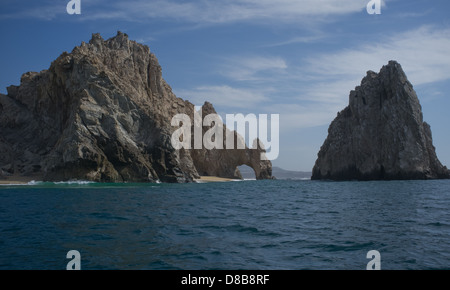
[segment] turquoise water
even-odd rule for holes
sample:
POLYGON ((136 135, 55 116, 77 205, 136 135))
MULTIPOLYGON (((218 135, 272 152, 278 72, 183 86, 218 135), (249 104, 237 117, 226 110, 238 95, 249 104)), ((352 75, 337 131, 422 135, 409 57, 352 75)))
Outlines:
POLYGON ((450 269, 450 181, 331 182, 270 180, 221 183, 189 184, 113 184, 79 183, 66 184, 40 183, 22 186, 0 186, 0 269, 64 269, 70 260, 65 257, 69 249, 81 252, 81 269, 183 269, 188 270, 219 269, 228 270, 247 269, 251 270, 284 269, 365 269, 369 261, 366 257, 367 251, 376 250, 381 253, 381 269, 450 269))

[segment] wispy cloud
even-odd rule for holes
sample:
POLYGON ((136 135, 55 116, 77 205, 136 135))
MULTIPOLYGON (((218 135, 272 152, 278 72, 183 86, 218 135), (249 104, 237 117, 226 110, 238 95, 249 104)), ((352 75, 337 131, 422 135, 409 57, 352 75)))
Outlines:
POLYGON ((220 86, 202 86, 187 90, 180 90, 176 91, 177 96, 181 97, 188 100, 196 105, 201 105, 206 101, 213 103, 216 107, 225 108, 251 108, 270 100, 263 91, 250 88, 238 88, 225 85, 220 86))
MULTIPOLYGON (((299 70, 302 75, 308 75, 306 84, 298 87, 299 93, 297 99, 299 103, 311 102, 307 111, 298 116, 299 120, 313 120, 310 122, 304 121, 303 124, 318 125, 324 125, 333 119, 336 112, 342 109, 347 105, 349 92, 357 86, 368 70, 378 71, 391 60, 397 60, 402 66, 409 79, 414 86, 427 85, 450 79, 450 59, 447 54, 450 49, 450 29, 439 29, 429 26, 425 26, 409 31, 385 36, 372 43, 366 43, 355 47, 324 54, 313 55, 304 60, 306 65, 299 70), (310 119, 301 117, 311 115, 310 119), (329 114, 327 119, 324 113, 329 114)), ((295 108, 295 104, 291 104, 290 108, 295 108)))
POLYGON ((136 38, 136 42, 143 44, 147 44, 151 42, 156 41, 156 38, 155 38, 151 36, 145 36, 141 37, 137 39, 136 38))
POLYGON ((273 114, 280 114, 280 128, 282 133, 292 133, 302 128, 309 128, 329 124, 330 122, 342 108, 340 105, 334 104, 329 104, 326 106, 320 103, 304 102, 306 103, 299 103, 273 104, 269 106, 263 107, 263 111, 273 114))
POLYGON ((317 42, 326 38, 327 36, 326 34, 320 31, 316 31, 316 35, 302 36, 298 36, 282 41, 266 45, 265 47, 274 47, 287 45, 296 44, 306 44, 313 43, 317 42))
MULTIPOLYGON (((260 21, 275 20, 279 22, 298 22, 305 18, 310 21, 315 19, 319 16, 328 17, 334 15, 343 15, 362 11, 367 4, 367 0, 276 0, 233 0, 221 1, 199 0, 155 0, 151 1, 143 0, 120 1, 104 0, 96 0, 94 1, 82 1, 82 19, 87 20, 112 19, 134 21, 141 21, 145 19, 165 19, 193 23, 211 24, 216 23, 227 23, 241 21, 260 21)), ((31 17, 40 18, 53 19, 56 15, 65 13, 66 2, 47 1, 38 5, 33 5, 34 8, 25 8, 21 12, 2 14, 0 18, 12 18, 31 17)))
POLYGON ((450 59, 447 52, 450 51, 450 28, 439 29, 431 26, 423 26, 417 29, 393 35, 382 37, 371 43, 362 44, 357 47, 309 58, 305 61, 308 63, 309 71, 313 74, 328 79, 353 80, 364 75, 367 70, 377 71, 390 60, 397 60, 403 67, 408 76, 409 80, 416 85, 426 84, 439 81, 450 79, 450 59))
POLYGON ((401 12, 396 15, 396 17, 405 18, 412 18, 423 17, 429 15, 433 12, 434 9, 431 8, 424 11, 418 12, 401 12))
POLYGON ((314 17, 321 16, 342 15, 361 11, 367 6, 367 0, 279 0, 275 1, 271 0, 234 0, 222 1, 192 0, 184 1, 164 0, 153 1, 136 0, 132 1, 122 2, 111 7, 119 8, 125 18, 131 17, 132 18, 146 17, 172 19, 194 23, 224 23, 240 21, 249 21, 274 19, 279 22, 288 21, 293 21, 298 22, 300 17, 314 17))
POLYGON ((37 5, 35 1, 31 2, 28 6, 27 3, 20 3, 23 1, 15 1, 14 6, 12 3, 8 6, 2 7, 2 11, 0 13, 0 20, 21 19, 27 18, 28 19, 36 19, 48 21, 53 20, 61 15, 66 14, 66 3, 60 2, 56 4, 48 1, 43 1, 37 5))
POLYGON ((265 56, 267 57, 259 56, 254 56, 244 57, 241 56, 229 58, 221 66, 219 70, 221 74, 232 80, 241 81, 266 81, 268 76, 273 76, 273 74, 279 74, 284 72, 288 67, 285 60, 281 57, 265 56))
POLYGON ((430 26, 424 26, 413 30, 384 36, 369 43, 364 43, 345 49, 324 53, 313 54, 301 60, 300 64, 288 66, 286 61, 279 57, 256 56, 245 58, 236 57, 229 59, 220 67, 229 69, 226 73, 220 70, 215 73, 226 75, 228 82, 224 80, 225 85, 217 86, 202 86, 183 92, 182 97, 192 98, 201 102, 208 100, 220 108, 234 109, 251 108, 266 113, 279 113, 284 128, 302 128, 326 125, 347 105, 349 92, 357 86, 368 70, 378 71, 392 59, 400 62, 413 85, 418 86, 450 79, 450 59, 447 54, 450 49, 450 29, 440 29, 430 26))

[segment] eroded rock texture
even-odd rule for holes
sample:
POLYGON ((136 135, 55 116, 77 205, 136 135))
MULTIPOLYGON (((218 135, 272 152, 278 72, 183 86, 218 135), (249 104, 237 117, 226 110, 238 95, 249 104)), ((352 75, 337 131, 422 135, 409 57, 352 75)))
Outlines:
POLYGON ((162 71, 158 61, 147 46, 129 40, 126 34, 118 32, 117 36, 105 41, 99 34, 94 34, 89 43, 83 43, 70 53, 65 52, 54 61, 48 70, 27 73, 22 76, 20 86, 9 86, 7 95, 0 95, 0 176, 40 176, 46 181, 87 180, 106 182, 189 182, 199 177, 199 168, 202 175, 217 175, 221 177, 241 177, 237 167, 245 163, 255 169, 258 178, 271 178, 271 162, 261 162, 257 150, 244 149, 239 152, 245 156, 236 156, 233 150, 203 155, 189 150, 175 150, 171 143, 171 135, 176 128, 171 126, 171 119, 176 114, 193 115, 194 106, 189 102, 176 97, 162 77, 162 71))
POLYGON ((412 85, 408 80, 400 64, 391 60, 388 65, 384 66, 379 73, 369 71, 358 87, 349 94, 349 106, 339 113, 335 120, 330 124, 328 136, 318 154, 318 158, 314 167, 312 179, 351 180, 429 179, 450 178, 449 170, 441 164, 436 155, 432 140, 431 127, 423 121, 421 106, 412 85))

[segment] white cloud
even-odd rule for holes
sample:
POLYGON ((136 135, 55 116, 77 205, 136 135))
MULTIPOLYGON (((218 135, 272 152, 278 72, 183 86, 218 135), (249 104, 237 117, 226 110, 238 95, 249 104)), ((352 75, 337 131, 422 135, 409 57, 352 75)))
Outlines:
MULTIPOLYGON (((276 20, 277 22, 292 21, 298 22, 305 18, 311 20, 318 16, 328 17, 334 15, 343 15, 363 11, 368 3, 367 0, 275 0, 230 0, 226 1, 190 0, 186 1, 164 0, 148 1, 137 0, 105 4, 104 10, 117 10, 123 19, 134 20, 145 18, 175 19, 176 20, 194 23, 226 23, 239 21, 258 20, 276 20)), ((97 18, 108 17, 108 12, 91 16, 97 18)))
MULTIPOLYGON (((450 79, 450 59, 448 55, 450 48, 450 29, 437 29, 429 26, 425 26, 407 32, 386 36, 372 43, 368 43, 352 48, 326 54, 314 55, 305 60, 306 66, 301 68, 298 74, 307 75, 306 85, 299 88, 300 93, 297 99, 301 103, 306 101, 315 104, 310 110, 298 116, 299 120, 306 119, 302 124, 323 125, 323 121, 328 119, 322 114, 328 112, 335 112, 337 108, 343 109, 348 103, 349 92, 359 85, 368 70, 378 71, 391 60, 397 60, 402 66, 410 82, 417 87, 421 85, 430 84, 450 79), (311 114, 311 119, 307 116, 311 114)), ((335 117, 335 113, 328 121, 335 117)))
MULTIPOLYGON (((102 19, 109 20, 123 20, 135 22, 140 22, 154 19, 184 22, 195 24, 216 24, 249 21, 264 23, 268 21, 280 23, 300 23, 309 24, 325 20, 329 21, 330 16, 339 16, 359 12, 364 13, 368 0, 229 0, 225 1, 201 0, 132 0, 128 1, 108 0, 82 1, 82 13, 76 20, 93 21, 102 19)), ((0 19, 35 18, 52 20, 58 16, 66 15, 66 5, 68 0, 58 4, 50 0, 37 4, 33 3, 31 8, 26 8, 21 11, 7 14, 1 14, 0 19)))
POLYGON ((365 75, 366 71, 371 70, 378 72, 383 65, 387 64, 389 60, 397 60, 402 66, 409 79, 413 85, 420 85, 450 79, 450 59, 447 54, 450 50, 450 29, 439 29, 429 26, 422 26, 420 28, 403 33, 382 37, 372 43, 367 43, 354 48, 309 58, 307 61, 310 72, 322 78, 335 79, 340 79, 344 81, 353 80, 359 77, 360 79, 365 75))
POLYGON ((363 76, 363 75, 353 79, 349 78, 345 78, 339 81, 334 81, 330 79, 324 78, 321 80, 312 82, 307 86, 302 89, 302 94, 297 98, 301 101, 309 101, 317 103, 321 103, 323 106, 332 105, 332 106, 339 105, 343 108, 348 104, 348 96, 350 91, 358 85, 363 76))
POLYGON ((229 59, 220 69, 220 73, 229 78, 233 80, 242 81, 262 81, 267 79, 267 74, 271 76, 275 73, 279 74, 288 68, 285 60, 279 57, 266 57, 255 56, 251 57, 238 57, 229 59))
POLYGON ((264 108, 264 110, 271 114, 280 114, 280 129, 282 133, 292 133, 299 129, 319 126, 328 124, 335 118, 337 113, 343 109, 340 105, 334 104, 325 105, 318 103, 306 103, 302 104, 294 103, 289 104, 275 104, 264 108))
POLYGON ((185 99, 196 105, 201 105, 206 101, 211 102, 219 113, 228 113, 233 114, 238 113, 249 114, 247 113, 262 114, 280 114, 280 129, 284 132, 288 132, 296 129, 312 127, 329 124, 339 111, 345 107, 346 102, 327 102, 323 99, 311 101, 305 101, 299 102, 298 99, 292 98, 284 101, 294 101, 294 103, 278 103, 275 97, 278 94, 275 88, 264 88, 265 91, 249 88, 236 88, 226 85, 221 86, 205 86, 196 88, 192 90, 177 91, 176 95, 185 99))
POLYGON ((300 44, 305 44, 314 43, 324 39, 328 36, 327 35, 321 31, 315 31, 315 35, 305 36, 299 36, 293 37, 287 40, 278 42, 276 43, 272 43, 265 46, 267 47, 273 47, 302 43, 300 44))
POLYGON ((248 88, 234 88, 227 85, 220 86, 203 86, 195 88, 191 90, 184 90, 176 91, 176 95, 184 99, 188 100, 195 105, 202 105, 206 101, 211 102, 216 108, 251 108, 269 100, 262 91, 248 88))
POLYGON ((371 43, 360 44, 354 47, 325 54, 310 55, 307 59, 303 60, 304 65, 288 66, 283 58, 277 57, 261 57, 257 56, 246 58, 236 57, 221 66, 228 67, 226 74, 231 81, 241 80, 239 89, 229 85, 219 86, 206 86, 197 88, 189 92, 194 99, 208 100, 220 108, 255 108, 256 114, 260 110, 264 113, 279 113, 285 130, 299 128, 311 127, 329 124, 339 111, 347 106, 349 92, 359 85, 368 70, 378 71, 392 59, 399 61, 402 65, 410 81, 416 86, 450 79, 450 59, 448 55, 450 48, 450 29, 438 29, 428 26, 424 26, 407 32, 387 35, 371 43), (256 86, 254 81, 265 84, 256 86))

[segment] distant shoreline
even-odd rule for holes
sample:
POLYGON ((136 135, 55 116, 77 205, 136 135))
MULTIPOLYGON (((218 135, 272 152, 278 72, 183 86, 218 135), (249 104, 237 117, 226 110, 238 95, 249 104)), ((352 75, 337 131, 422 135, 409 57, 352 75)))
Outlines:
MULTIPOLYGON (((25 185, 30 183, 30 182, 43 180, 40 176, 29 177, 17 176, 10 176, 12 177, 7 177, 4 179, 0 179, 0 185, 25 185)), ((202 176, 198 179, 194 179, 195 182, 198 183, 221 182, 242 181, 237 179, 223 178, 215 176, 202 176)))

